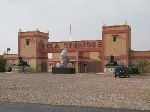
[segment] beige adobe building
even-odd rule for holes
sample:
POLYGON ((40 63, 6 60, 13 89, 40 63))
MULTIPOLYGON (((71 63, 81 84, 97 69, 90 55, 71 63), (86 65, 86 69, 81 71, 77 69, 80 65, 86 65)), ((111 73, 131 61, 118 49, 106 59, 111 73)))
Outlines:
MULTIPOLYGON (((102 31, 102 40, 93 40, 71 41, 49 42, 48 41, 49 37, 49 33, 40 32, 39 30, 35 31, 28 31, 24 32, 20 31, 18 33, 18 54, 14 55, 9 54, 5 54, 4 57, 7 61, 6 67, 10 66, 13 63, 17 63, 18 61, 18 57, 21 57, 29 63, 32 69, 32 72, 44 72, 51 71, 52 66, 56 66, 54 65, 59 61, 60 53, 64 48, 66 46, 70 60, 72 63, 75 68, 76 66, 76 72, 82 73, 83 72, 103 72, 104 70, 104 66, 107 62, 110 55, 113 55, 118 62, 119 63, 128 66, 131 64, 137 64, 138 60, 147 59, 150 63, 150 51, 132 51, 131 48, 131 29, 129 25, 115 25, 113 26, 103 26, 102 31), (52 53, 52 58, 48 60, 48 53, 52 53)), ((148 68, 147 72, 150 72, 148 68)))

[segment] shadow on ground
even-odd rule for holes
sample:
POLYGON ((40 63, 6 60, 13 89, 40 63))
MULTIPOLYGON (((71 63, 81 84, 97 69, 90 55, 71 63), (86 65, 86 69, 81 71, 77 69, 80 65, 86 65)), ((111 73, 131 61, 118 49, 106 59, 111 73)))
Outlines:
POLYGON ((56 105, 40 104, 36 104, 26 103, 22 103, 6 102, 0 102, 0 112, 148 112, 150 111, 143 110, 139 110, 123 109, 108 108, 102 107, 91 107, 81 106, 61 105, 56 105))

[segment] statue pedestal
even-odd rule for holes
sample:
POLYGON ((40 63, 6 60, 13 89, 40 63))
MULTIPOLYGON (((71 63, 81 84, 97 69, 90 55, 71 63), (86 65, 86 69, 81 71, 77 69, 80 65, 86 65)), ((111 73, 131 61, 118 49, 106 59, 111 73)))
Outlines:
POLYGON ((60 68, 54 67, 52 69, 52 74, 75 74, 75 68, 70 68, 66 67, 62 68, 64 67, 60 68))
POLYGON ((22 72, 26 73, 30 73, 31 71, 31 70, 30 66, 20 66, 14 65, 16 66, 12 66, 12 72, 15 73, 24 73, 22 72))
POLYGON ((108 73, 113 74, 115 73, 115 66, 105 66, 104 69, 104 73, 108 73))

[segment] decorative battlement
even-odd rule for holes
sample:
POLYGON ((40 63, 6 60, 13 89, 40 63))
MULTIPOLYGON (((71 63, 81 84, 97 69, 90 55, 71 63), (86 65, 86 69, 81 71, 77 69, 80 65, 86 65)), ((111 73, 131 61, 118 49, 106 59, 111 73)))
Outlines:
POLYGON ((19 32, 19 34, 20 38, 31 37, 41 37, 48 38, 49 34, 50 33, 46 33, 38 31, 27 31, 25 32, 19 32))

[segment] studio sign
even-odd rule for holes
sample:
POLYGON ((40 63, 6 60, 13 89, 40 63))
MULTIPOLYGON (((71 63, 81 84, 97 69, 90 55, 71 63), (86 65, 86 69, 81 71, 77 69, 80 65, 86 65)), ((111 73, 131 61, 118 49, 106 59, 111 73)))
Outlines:
POLYGON ((66 46, 68 48, 92 48, 99 47, 98 45, 97 47, 97 42, 95 41, 93 42, 58 42, 60 43, 56 42, 58 43, 52 42, 47 43, 49 44, 40 44, 40 48, 45 49, 62 49, 66 46))
POLYGON ((68 48, 89 48, 96 47, 96 42, 68 42, 63 44, 65 45, 63 46, 66 46, 68 48))

